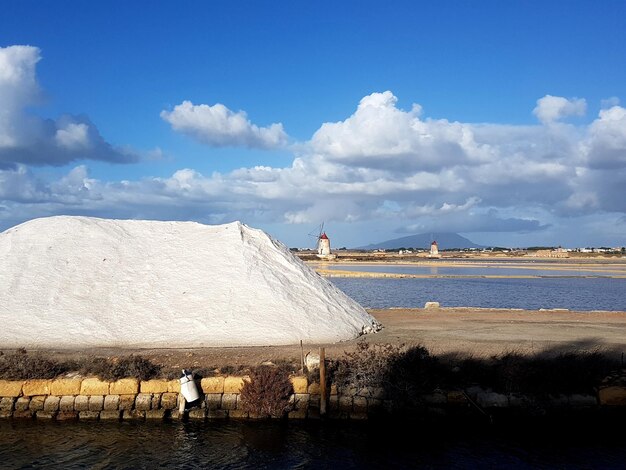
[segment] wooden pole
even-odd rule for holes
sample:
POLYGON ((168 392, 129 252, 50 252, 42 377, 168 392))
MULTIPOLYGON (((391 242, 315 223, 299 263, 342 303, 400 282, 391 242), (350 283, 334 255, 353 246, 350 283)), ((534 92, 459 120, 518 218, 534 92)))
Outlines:
POLYGON ((327 391, 326 378, 325 355, 325 347, 320 347, 319 355, 320 359, 319 369, 320 375, 320 415, 322 416, 326 414, 326 407, 327 391))
POLYGON ((301 372, 303 375, 304 371, 304 357, 303 346, 303 342, 304 341, 300 340, 301 352, 301 372))

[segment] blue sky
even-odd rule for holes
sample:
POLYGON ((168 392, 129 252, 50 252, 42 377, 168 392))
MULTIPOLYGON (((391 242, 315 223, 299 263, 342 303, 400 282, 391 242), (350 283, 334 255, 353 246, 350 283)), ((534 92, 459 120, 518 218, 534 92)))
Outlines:
POLYGON ((510 246, 549 244, 569 246, 626 245, 626 2, 486 2, 154 2, 2 1, 0 33, 0 230, 34 217, 67 214, 222 223, 237 220, 265 229, 290 246, 313 245, 307 234, 324 221, 334 246, 356 246, 414 233, 450 230, 464 234, 477 243, 510 246))

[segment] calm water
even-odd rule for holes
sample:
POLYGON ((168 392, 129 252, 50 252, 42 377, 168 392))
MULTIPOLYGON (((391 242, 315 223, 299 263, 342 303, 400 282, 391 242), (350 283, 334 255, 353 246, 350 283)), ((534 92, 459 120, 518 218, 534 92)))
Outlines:
POLYGON ((15 469, 50 468, 77 469, 185 469, 208 468, 241 469, 371 468, 466 469, 491 468, 544 469, 623 469, 626 461, 626 447, 619 433, 603 432, 593 426, 578 425, 555 429, 543 426, 535 429, 487 427, 433 427, 417 421, 401 430, 398 423, 265 423, 259 422, 173 423, 99 423, 12 422, 3 419, 0 423, 0 467, 15 469))
POLYGON ((587 270, 577 267, 558 269, 546 269, 536 268, 529 264, 522 268, 507 266, 507 263, 495 263, 489 266, 469 266, 465 267, 441 266, 423 266, 379 264, 365 265, 352 265, 348 264, 324 265, 324 269, 335 270, 342 270, 362 272, 373 272, 428 275, 450 275, 473 276, 495 275, 518 276, 542 276, 546 277, 563 276, 584 276, 607 277, 613 274, 619 274, 626 275, 626 270, 618 269, 605 266, 601 269, 587 270))
POLYGON ((598 278, 548 278, 526 279, 436 279, 344 278, 329 278, 330 281, 366 308, 413 307, 423 307, 426 301, 437 301, 448 307, 460 306, 494 308, 516 308, 529 309, 552 308, 565 308, 584 311, 599 310, 626 311, 626 279, 598 278))

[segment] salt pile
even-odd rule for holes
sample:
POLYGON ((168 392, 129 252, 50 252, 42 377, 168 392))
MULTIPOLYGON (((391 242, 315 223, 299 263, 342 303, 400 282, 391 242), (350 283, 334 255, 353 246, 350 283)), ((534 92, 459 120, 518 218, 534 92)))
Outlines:
POLYGON ((270 345, 337 342, 378 330, 379 325, 361 306, 305 265, 284 246, 260 230, 250 228, 238 222, 214 227, 191 222, 170 222, 98 219, 85 217, 60 216, 33 220, 12 228, 0 234, 0 347, 200 347, 270 345))

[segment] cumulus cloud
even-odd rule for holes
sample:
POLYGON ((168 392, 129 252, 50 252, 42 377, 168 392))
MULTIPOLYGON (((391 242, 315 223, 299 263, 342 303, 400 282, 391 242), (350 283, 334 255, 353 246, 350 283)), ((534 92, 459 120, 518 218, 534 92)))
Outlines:
POLYGON ((562 97, 547 95, 538 100, 533 112, 542 123, 547 124, 557 121, 570 116, 583 116, 586 111, 586 99, 573 98, 569 99, 562 97))
MULTIPOLYGON (((186 219, 217 223, 240 219, 253 224, 317 224, 321 222, 353 224, 378 230, 413 232, 444 231, 472 232, 557 234, 560 227, 570 233, 575 220, 587 221, 602 216, 611 221, 626 215, 626 198, 622 197, 626 183, 626 109, 616 106, 602 110, 589 125, 573 125, 562 122, 529 126, 461 123, 423 118, 419 105, 402 111, 394 95, 387 91, 364 97, 354 112, 342 121, 322 124, 309 142, 300 145, 290 167, 255 166, 206 176, 191 168, 180 169, 167 178, 149 177, 133 181, 99 181, 90 177, 86 166, 79 166, 60 179, 50 182, 39 178, 23 165, 0 172, 0 222, 22 217, 60 213, 77 213, 112 217, 186 219)), ((66 147, 81 147, 84 142, 82 127, 58 125, 67 132, 58 134, 66 147)))
POLYGON ((160 117, 170 124, 175 131, 185 134, 205 144, 216 147, 235 147, 242 146, 252 148, 269 149, 284 146, 287 142, 287 136, 281 123, 274 123, 267 127, 260 127, 248 121, 247 114, 243 111, 233 112, 225 106, 219 103, 212 106, 204 104, 196 105, 189 101, 184 101, 171 111, 162 110, 160 117))
POLYGON ((36 65, 41 57, 39 48, 30 46, 11 46, 0 49, 0 168, 14 168, 19 164, 60 166, 79 159, 98 160, 120 163, 134 162, 139 158, 132 152, 114 147, 103 139, 96 127, 86 116, 64 115, 55 120, 42 118, 28 113, 26 108, 37 104, 40 98, 40 89, 36 80, 36 65))
POLYGON ((310 145, 314 152, 324 156, 332 161, 372 168, 390 168, 398 170, 429 169, 461 164, 474 164, 495 158, 488 147, 476 142, 471 126, 465 124, 443 120, 420 120, 421 106, 414 104, 410 111, 406 112, 396 107, 397 99, 389 90, 382 93, 374 93, 361 100, 354 114, 344 121, 333 123, 325 123, 312 137, 310 145))

